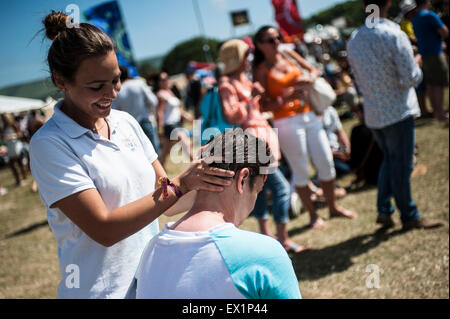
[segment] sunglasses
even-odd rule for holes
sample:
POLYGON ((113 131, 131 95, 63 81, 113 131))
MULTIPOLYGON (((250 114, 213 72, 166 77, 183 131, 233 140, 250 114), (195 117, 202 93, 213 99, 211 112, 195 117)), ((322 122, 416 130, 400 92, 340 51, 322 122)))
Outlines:
POLYGON ((278 37, 272 37, 265 40, 262 40, 259 42, 264 43, 269 43, 275 45, 277 41, 281 43, 282 37, 280 34, 278 37))

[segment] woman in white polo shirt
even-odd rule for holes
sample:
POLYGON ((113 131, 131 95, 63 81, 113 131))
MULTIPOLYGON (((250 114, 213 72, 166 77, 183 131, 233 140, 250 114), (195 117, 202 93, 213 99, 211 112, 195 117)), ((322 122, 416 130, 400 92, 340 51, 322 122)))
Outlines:
POLYGON ((52 12, 43 20, 47 36, 53 41, 47 56, 52 79, 56 86, 64 92, 64 98, 55 107, 53 117, 33 136, 30 147, 31 169, 38 186, 42 200, 47 208, 48 221, 58 244, 58 254, 62 279, 58 288, 58 297, 63 298, 123 298, 133 278, 142 252, 146 244, 158 231, 157 217, 173 205, 182 194, 194 189, 221 191, 230 181, 222 177, 233 176, 231 172, 209 168, 202 162, 195 162, 183 173, 169 182, 150 142, 135 119, 127 113, 111 109, 111 104, 120 88, 120 73, 112 41, 107 35, 94 26, 84 23, 76 28, 67 28, 66 23, 68 16, 62 13, 52 12), (156 181, 162 177, 162 186, 155 189, 156 181))

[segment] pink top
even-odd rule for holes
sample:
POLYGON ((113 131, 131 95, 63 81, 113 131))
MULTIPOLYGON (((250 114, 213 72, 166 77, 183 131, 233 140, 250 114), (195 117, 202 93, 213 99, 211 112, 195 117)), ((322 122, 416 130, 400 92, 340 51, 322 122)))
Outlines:
POLYGON ((249 90, 244 90, 242 84, 236 80, 232 80, 232 82, 226 81, 222 81, 219 89, 222 93, 225 91, 233 97, 231 101, 235 99, 239 103, 222 103, 224 116, 229 123, 234 124, 239 124, 243 130, 246 130, 253 135, 265 141, 269 146, 274 157, 277 162, 281 159, 281 154, 279 145, 278 136, 266 120, 262 116, 259 103, 252 103, 251 98, 251 91, 253 88, 253 83, 248 81, 251 86, 249 90))

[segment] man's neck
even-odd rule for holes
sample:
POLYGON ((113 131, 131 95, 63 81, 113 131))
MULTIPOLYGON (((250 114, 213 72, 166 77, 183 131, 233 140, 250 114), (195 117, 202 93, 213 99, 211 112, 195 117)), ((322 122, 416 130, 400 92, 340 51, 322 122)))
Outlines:
POLYGON ((192 207, 181 219, 170 227, 175 230, 195 232, 198 231, 206 231, 214 226, 228 222, 235 223, 234 216, 234 209, 229 204, 231 201, 223 196, 223 194, 220 196, 216 194, 208 192, 207 194, 199 192, 195 201, 192 207))

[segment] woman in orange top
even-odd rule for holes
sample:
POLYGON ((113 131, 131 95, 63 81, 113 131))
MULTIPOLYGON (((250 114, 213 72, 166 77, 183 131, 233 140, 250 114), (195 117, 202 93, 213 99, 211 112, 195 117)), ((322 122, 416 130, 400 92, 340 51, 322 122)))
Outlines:
POLYGON ((308 161, 310 156, 319 178, 329 210, 330 217, 341 217, 354 218, 356 214, 337 205, 335 194, 335 171, 331 149, 325 132, 320 121, 312 111, 310 106, 304 102, 305 94, 301 87, 312 83, 314 78, 318 76, 319 72, 294 51, 286 50, 285 54, 291 57, 295 64, 277 49, 281 39, 278 29, 270 26, 263 26, 254 36, 255 50, 253 64, 254 80, 259 82, 266 90, 261 102, 261 108, 265 111, 272 111, 274 116, 274 125, 278 130, 278 135, 281 149, 294 173, 294 184, 303 204, 310 213, 310 223, 313 228, 323 228, 326 224, 317 213, 310 197, 312 192, 308 186, 310 181, 308 161), (307 70, 310 75, 303 74, 296 64, 307 70))

